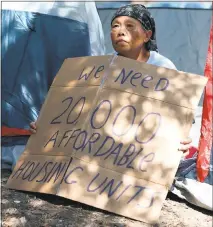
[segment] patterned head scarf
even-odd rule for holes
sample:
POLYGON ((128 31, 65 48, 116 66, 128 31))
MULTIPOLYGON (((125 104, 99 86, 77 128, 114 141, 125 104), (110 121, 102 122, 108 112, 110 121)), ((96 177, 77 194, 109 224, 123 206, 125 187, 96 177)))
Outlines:
POLYGON ((150 39, 145 45, 146 49, 149 50, 158 52, 158 50, 156 40, 156 36, 155 23, 154 19, 149 12, 146 7, 140 4, 131 4, 122 7, 117 10, 112 18, 111 23, 111 25, 113 21, 116 17, 123 16, 128 16, 133 18, 139 21, 141 24, 144 30, 150 30, 152 31, 152 35, 150 39))

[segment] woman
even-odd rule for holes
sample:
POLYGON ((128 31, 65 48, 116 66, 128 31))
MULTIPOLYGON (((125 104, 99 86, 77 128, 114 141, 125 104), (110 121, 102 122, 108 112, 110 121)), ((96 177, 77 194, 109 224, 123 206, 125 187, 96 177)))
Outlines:
POLYGON ((111 24, 111 38, 113 47, 119 55, 139 61, 147 63, 172 69, 176 69, 175 65, 171 61, 165 57, 159 54, 157 48, 156 39, 155 22, 149 11, 142 5, 138 4, 128 5, 120 8, 115 14, 112 19, 111 24))
MULTIPOLYGON (((175 65, 167 58, 159 54, 158 52, 156 40, 155 22, 149 11, 146 8, 146 7, 140 4, 130 4, 122 7, 118 9, 112 18, 111 23, 111 38, 113 47, 120 57, 121 56, 126 57, 135 60, 158 66, 172 69, 176 69, 175 65)), ((180 142, 179 150, 185 152, 190 148, 191 138, 187 138, 180 142)), ((30 125, 30 129, 32 133, 36 133, 36 123, 32 122, 30 125)))

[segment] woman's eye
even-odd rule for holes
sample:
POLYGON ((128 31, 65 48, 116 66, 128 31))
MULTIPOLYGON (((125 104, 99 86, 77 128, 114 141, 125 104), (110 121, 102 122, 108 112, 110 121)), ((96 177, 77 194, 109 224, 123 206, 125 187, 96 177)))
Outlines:
POLYGON ((135 26, 132 24, 127 24, 127 27, 131 28, 135 26))
POLYGON ((112 28, 114 28, 118 27, 118 24, 114 24, 113 26, 112 24, 112 28))

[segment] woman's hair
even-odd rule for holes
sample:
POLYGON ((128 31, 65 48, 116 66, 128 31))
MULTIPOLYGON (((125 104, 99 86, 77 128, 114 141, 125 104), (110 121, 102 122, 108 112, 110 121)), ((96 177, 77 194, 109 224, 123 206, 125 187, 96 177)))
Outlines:
POLYGON ((113 21, 116 17, 123 16, 128 16, 133 18, 139 21, 141 24, 144 30, 150 30, 152 31, 152 35, 147 43, 145 43, 145 48, 150 51, 150 50, 158 52, 158 50, 156 40, 156 36, 155 23, 154 19, 149 12, 146 7, 140 4, 129 4, 131 5, 127 5, 120 8, 116 11, 112 18, 111 23, 111 25, 113 21))

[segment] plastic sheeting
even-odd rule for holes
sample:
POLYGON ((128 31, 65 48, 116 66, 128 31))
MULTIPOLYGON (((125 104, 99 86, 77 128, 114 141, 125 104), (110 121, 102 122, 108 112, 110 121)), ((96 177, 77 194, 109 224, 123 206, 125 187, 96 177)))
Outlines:
POLYGON ((174 182, 175 187, 173 188, 172 193, 176 194, 179 197, 186 200, 187 201, 192 204, 203 208, 211 211, 213 209, 212 202, 212 185, 206 183, 202 183, 191 179, 183 178, 177 178, 174 182))
MULTIPOLYGON (((192 156, 184 160, 182 160, 179 166, 173 185, 170 191, 175 194, 179 197, 189 202, 190 203, 208 210, 213 210, 212 198, 213 176, 213 155, 211 155, 211 159, 209 165, 209 171, 207 176, 205 179, 205 181, 201 183, 202 182, 197 181, 197 171, 196 167, 197 157, 197 152, 195 152, 192 156)), ((211 150, 211 154, 213 154, 213 147, 211 150)))
MULTIPOLYGON (((213 38, 213 28, 212 26, 210 35, 208 52, 205 70, 205 75, 208 79, 207 85, 206 85, 205 89, 203 106, 202 119, 201 133, 198 150, 199 150, 197 162, 197 164, 198 180, 202 182, 204 181, 207 176, 209 171, 210 161, 210 156, 213 155, 212 147, 213 143, 212 142, 213 138, 212 127, 213 129, 212 123, 213 125, 213 109, 212 111, 213 105, 213 81, 212 68, 213 70, 212 63, 212 58, 213 50, 212 52, 213 38)), ((212 18, 212 25, 213 27, 213 16, 212 18)))

